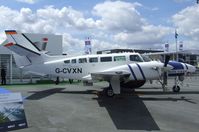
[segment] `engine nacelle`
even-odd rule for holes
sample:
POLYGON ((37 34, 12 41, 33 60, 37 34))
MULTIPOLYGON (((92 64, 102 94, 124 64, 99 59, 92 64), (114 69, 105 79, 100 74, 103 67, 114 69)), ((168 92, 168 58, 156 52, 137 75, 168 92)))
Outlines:
POLYGON ((180 80, 184 80, 185 79, 181 76, 183 76, 188 72, 192 73, 196 71, 196 70, 195 66, 190 65, 190 64, 173 61, 170 61, 168 64, 174 68, 170 71, 169 71, 168 75, 171 76, 180 76, 178 77, 182 79, 180 80))

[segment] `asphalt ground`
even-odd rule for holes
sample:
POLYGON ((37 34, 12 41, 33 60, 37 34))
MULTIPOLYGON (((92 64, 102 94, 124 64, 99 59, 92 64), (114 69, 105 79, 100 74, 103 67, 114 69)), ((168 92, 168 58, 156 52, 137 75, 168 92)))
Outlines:
MULTIPOLYGON (((127 131, 149 131, 172 132, 199 132, 199 77, 188 77, 185 81, 180 93, 173 93, 170 88, 169 91, 165 93, 162 92, 161 85, 155 81, 153 84, 147 83, 140 89, 125 91, 119 96, 112 98, 106 97, 101 91, 109 85, 104 82, 96 83, 92 86, 85 86, 81 83, 56 85, 52 84, 38 85, 9 85, 4 87, 14 92, 21 92, 26 99, 23 101, 29 128, 18 130, 15 132, 113 132, 118 131, 122 132, 127 131)), ((174 80, 169 80, 168 88, 172 87, 174 80)))

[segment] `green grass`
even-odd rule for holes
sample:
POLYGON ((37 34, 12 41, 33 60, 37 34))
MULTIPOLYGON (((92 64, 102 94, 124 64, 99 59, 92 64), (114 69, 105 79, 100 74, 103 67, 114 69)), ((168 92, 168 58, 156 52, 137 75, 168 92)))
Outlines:
POLYGON ((7 118, 3 119, 4 117, 2 113, 0 113, 0 123, 10 122, 9 121, 9 119, 7 118))
MULTIPOLYGON (((39 82, 35 83, 29 83, 15 84, 1 85, 0 86, 0 87, 5 88, 11 88, 15 87, 28 86, 34 85, 35 86, 44 86, 49 85, 47 86, 51 85, 55 85, 54 81, 48 80, 40 80, 39 82)), ((56 86, 63 86, 67 84, 70 84, 69 81, 62 81, 56 86)), ((74 82, 70 85, 82 83, 77 81, 76 81, 72 81, 74 82)))

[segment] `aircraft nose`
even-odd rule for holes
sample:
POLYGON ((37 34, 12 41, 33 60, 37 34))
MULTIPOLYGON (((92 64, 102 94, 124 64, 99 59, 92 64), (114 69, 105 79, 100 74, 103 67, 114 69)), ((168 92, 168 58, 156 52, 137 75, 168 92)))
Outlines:
POLYGON ((171 70, 174 68, 173 66, 169 65, 166 66, 171 70))

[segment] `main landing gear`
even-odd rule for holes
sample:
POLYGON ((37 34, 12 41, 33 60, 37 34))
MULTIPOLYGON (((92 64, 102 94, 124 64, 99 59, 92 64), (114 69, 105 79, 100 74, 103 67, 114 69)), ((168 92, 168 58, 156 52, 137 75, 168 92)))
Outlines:
POLYGON ((56 84, 57 86, 60 82, 60 81, 59 77, 56 77, 55 85, 56 84))
POLYGON ((176 85, 177 86, 174 85, 172 89, 174 90, 172 91, 176 93, 180 92, 180 86, 176 85))
MULTIPOLYGON (((182 80, 178 80, 180 79, 177 77, 179 76, 175 77, 175 84, 172 89, 174 90, 172 91, 176 93, 180 92, 180 86, 178 84, 180 83, 178 82, 182 80)), ((184 81, 182 81, 182 82, 183 82, 184 81)))

